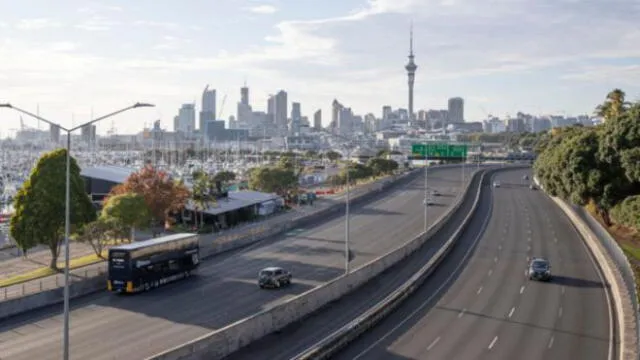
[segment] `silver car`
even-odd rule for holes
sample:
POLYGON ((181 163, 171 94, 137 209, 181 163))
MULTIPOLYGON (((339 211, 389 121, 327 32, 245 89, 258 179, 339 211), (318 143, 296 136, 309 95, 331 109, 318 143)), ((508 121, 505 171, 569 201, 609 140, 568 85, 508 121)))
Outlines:
POLYGON ((292 278, 292 274, 280 267, 268 267, 261 270, 258 275, 258 284, 260 288, 279 288, 283 286, 290 285, 292 278))
POLYGON ((550 269, 551 269, 550 263, 547 259, 541 258, 533 258, 530 262, 526 273, 529 280, 548 281, 551 279, 551 273, 550 269))

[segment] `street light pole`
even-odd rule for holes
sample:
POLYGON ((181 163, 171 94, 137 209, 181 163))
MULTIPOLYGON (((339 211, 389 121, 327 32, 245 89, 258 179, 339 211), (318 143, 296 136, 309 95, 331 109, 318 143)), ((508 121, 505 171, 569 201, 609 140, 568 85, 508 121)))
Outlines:
POLYGON ((128 107, 118 110, 85 123, 71 128, 67 128, 63 127, 58 124, 30 112, 14 106, 9 103, 2 103, 0 108, 9 108, 26 115, 44 122, 49 125, 57 127, 67 133, 66 150, 65 211, 65 237, 64 241, 65 255, 64 288, 63 314, 64 318, 63 333, 63 360, 69 360, 70 355, 69 348, 69 338, 70 322, 69 313, 70 291, 69 287, 70 267, 70 248, 69 244, 70 236, 70 164, 71 158, 70 154, 71 146, 71 134, 76 130, 91 125, 105 119, 136 108, 145 107, 154 107, 154 105, 145 103, 137 103, 128 107))
POLYGON ((349 171, 350 169, 349 164, 350 160, 348 158, 346 168, 346 194, 345 203, 346 201, 345 210, 345 273, 349 274, 350 268, 350 247, 349 243, 350 227, 349 214, 350 216, 350 180, 349 171))

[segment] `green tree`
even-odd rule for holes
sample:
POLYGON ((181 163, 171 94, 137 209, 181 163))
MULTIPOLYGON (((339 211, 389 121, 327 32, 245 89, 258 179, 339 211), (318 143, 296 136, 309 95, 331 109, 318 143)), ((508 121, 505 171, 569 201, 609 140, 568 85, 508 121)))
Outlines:
POLYGON ((75 236, 76 241, 89 244, 97 256, 103 258, 103 252, 108 242, 120 237, 121 233, 119 230, 121 229, 120 225, 114 223, 109 219, 101 217, 96 220, 86 224, 79 228, 75 236))
POLYGON ((621 202, 617 204, 612 208, 611 213, 612 218, 618 223, 631 228, 640 229, 640 195, 636 195, 634 196, 630 196, 626 198, 621 202))
POLYGON ((113 219, 130 231, 131 241, 135 241, 135 229, 143 229, 149 227, 151 222, 152 216, 151 212, 143 196, 135 193, 125 193, 117 195, 111 196, 105 201, 101 216, 106 219, 113 219))
POLYGON ((368 160, 367 165, 371 170, 373 176, 379 176, 393 173, 398 168, 398 164, 396 161, 377 157, 376 158, 372 158, 368 160))
MULTIPOLYGON (((37 244, 47 245, 51 253, 51 260, 50 267, 56 270, 60 244, 64 238, 65 216, 66 160, 67 153, 66 149, 58 149, 45 154, 41 157, 17 195, 14 204, 15 212, 10 222, 10 234, 21 249, 26 250, 37 244)), ((96 212, 89 197, 85 191, 85 185, 75 158, 71 157, 70 170, 70 215, 71 225, 75 228, 80 227, 96 218, 96 212)))
POLYGON ((223 183, 228 183, 232 181, 236 180, 236 175, 235 173, 231 171, 224 170, 215 174, 213 178, 214 181, 219 181, 223 183))
POLYGON ((254 190, 270 193, 275 193, 281 196, 285 196, 293 190, 297 189, 298 183, 297 178, 292 170, 285 169, 278 167, 261 167, 252 169, 249 178, 249 187, 254 190))
POLYGON ((596 109, 596 114, 605 118, 606 121, 616 118, 620 116, 627 110, 629 106, 629 102, 625 101, 626 96, 625 92, 619 89, 615 89, 608 93, 606 99, 603 104, 599 105, 596 109))
POLYGON ((204 211, 216 202, 217 189, 216 188, 216 182, 215 178, 204 172, 195 172, 193 175, 192 199, 197 210, 200 210, 200 222, 198 226, 198 220, 196 215, 196 226, 202 227, 204 224, 204 211))
POLYGON ((331 161, 336 161, 342 158, 342 155, 335 151, 331 150, 325 153, 326 158, 330 160, 331 161))

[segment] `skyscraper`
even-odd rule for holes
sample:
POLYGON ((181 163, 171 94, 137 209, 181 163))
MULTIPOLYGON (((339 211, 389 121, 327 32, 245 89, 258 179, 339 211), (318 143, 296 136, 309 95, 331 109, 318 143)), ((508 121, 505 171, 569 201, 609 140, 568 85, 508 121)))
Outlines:
POLYGON ((216 120, 216 90, 214 89, 209 90, 209 85, 207 85, 204 90, 202 96, 202 105, 200 114, 199 125, 199 129, 202 134, 206 134, 206 127, 207 121, 216 120))
POLYGON ((414 119, 414 108, 413 104, 414 84, 415 73, 418 67, 414 62, 413 43, 413 26, 411 26, 410 33, 410 52, 408 57, 409 61, 405 68, 407 72, 408 78, 408 113, 410 121, 414 119))
POLYGON ((314 119, 313 126, 315 130, 319 130, 318 131, 322 129, 322 113, 321 109, 318 109, 314 114, 314 119))
MULTIPOLYGON (((195 104, 183 104, 179 110, 177 122, 175 131, 186 133, 192 133, 195 129, 195 104)), ((203 130, 206 128, 206 124, 201 124, 203 130)))
POLYGON ((448 100, 448 124, 460 123, 464 123, 464 100, 459 97, 455 97, 448 100))
POLYGON ((291 125, 289 129, 291 134, 294 135, 298 134, 300 131, 300 127, 302 118, 301 111, 301 104, 298 102, 293 102, 292 104, 291 115, 291 125))
POLYGON ((284 90, 280 90, 275 96, 274 103, 275 107, 274 112, 274 121, 276 126, 281 133, 285 133, 288 127, 288 121, 287 123, 288 115, 288 105, 287 94, 284 90))
POLYGON ((246 82, 245 84, 241 89, 241 99, 240 103, 247 106, 249 105, 249 89, 246 85, 246 82))

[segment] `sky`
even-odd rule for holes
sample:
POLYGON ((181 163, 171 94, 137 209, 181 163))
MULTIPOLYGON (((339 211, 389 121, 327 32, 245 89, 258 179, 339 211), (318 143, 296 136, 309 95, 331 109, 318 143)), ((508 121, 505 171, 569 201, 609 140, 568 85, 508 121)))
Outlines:
MULTIPOLYGON (((418 67, 415 82, 415 109, 445 109, 448 97, 464 97, 466 121, 484 120, 488 114, 504 116, 521 111, 536 114, 589 114, 612 88, 622 88, 630 100, 640 99, 640 53, 639 0, 180 0, 91 1, 73 0, 0 0, 0 102, 7 102, 67 127, 79 124, 138 102, 155 103, 155 108, 134 109, 98 124, 99 134, 113 128, 119 134, 136 132, 158 119, 169 130, 182 103, 199 102, 205 84, 217 89, 220 117, 226 119, 235 113, 244 81, 251 88, 250 101, 255 110, 265 110, 268 95, 285 88, 291 101, 301 101, 303 114, 311 117, 314 111, 322 108, 324 125, 329 123, 331 101, 335 99, 362 115, 370 112, 380 116, 382 105, 407 108, 407 78, 404 66, 407 61, 411 23, 414 29, 414 50, 418 67)), ((20 115, 13 110, 0 108, 0 136, 20 127, 20 115)), ((25 126, 38 127, 38 121, 24 117, 25 126)))

